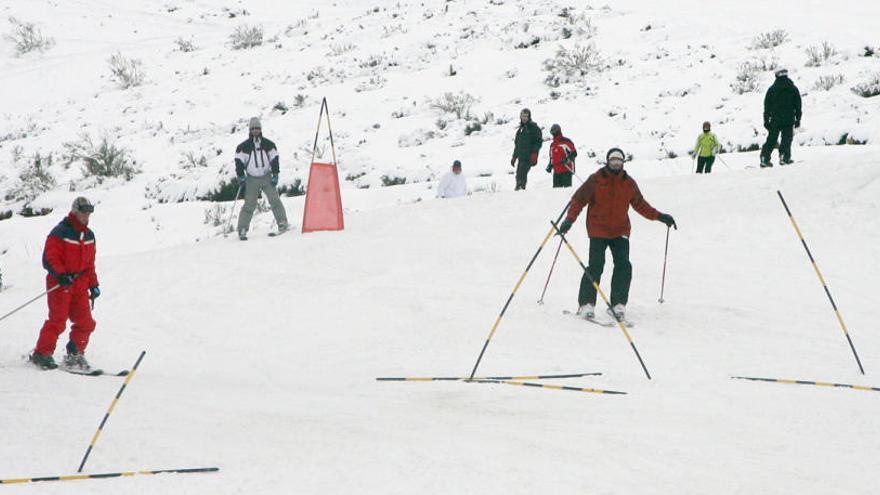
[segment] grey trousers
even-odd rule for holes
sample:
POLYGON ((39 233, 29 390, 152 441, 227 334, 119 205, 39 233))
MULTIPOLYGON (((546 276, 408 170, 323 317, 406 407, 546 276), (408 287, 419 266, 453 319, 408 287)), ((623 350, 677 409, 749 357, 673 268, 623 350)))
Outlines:
POLYGON ((239 215, 237 229, 239 233, 243 231, 247 232, 254 212, 256 208, 259 192, 263 191, 267 198, 279 229, 287 229, 288 223, 285 210, 278 193, 276 187, 271 184, 271 176, 268 174, 261 177, 247 176, 245 188, 244 203, 239 215))

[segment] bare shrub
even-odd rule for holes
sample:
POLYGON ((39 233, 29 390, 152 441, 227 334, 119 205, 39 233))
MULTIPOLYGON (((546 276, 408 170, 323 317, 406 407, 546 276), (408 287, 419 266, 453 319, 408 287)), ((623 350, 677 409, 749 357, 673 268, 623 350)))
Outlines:
POLYGON ((749 48, 754 50, 761 49, 769 49, 777 47, 787 42, 790 38, 786 30, 778 29, 777 30, 765 32, 758 35, 753 39, 749 47, 749 48))
POLYGON ((116 81, 119 86, 124 89, 141 85, 145 79, 145 75, 142 68, 142 61, 138 59, 127 58, 118 51, 110 57, 108 63, 111 73, 111 78, 116 81))
POLYGON ((193 43, 192 39, 186 39, 182 37, 178 37, 174 42, 177 47, 177 50, 186 53, 195 51, 197 48, 193 43))
POLYGON ((446 92, 440 97, 430 102, 429 106, 442 111, 442 112, 455 115, 457 119, 470 118, 470 110, 472 106, 476 101, 475 97, 467 93, 461 92, 457 95, 450 92, 446 92))
POLYGON ((263 27, 259 25, 249 25, 245 24, 237 27, 230 36, 230 41, 232 49, 247 49, 263 45, 264 32, 263 27))
POLYGON ((44 156, 37 152, 33 156, 19 175, 19 181, 5 196, 6 200, 18 201, 20 200, 31 201, 43 192, 53 189, 56 185, 56 181, 49 170, 53 163, 53 157, 51 153, 44 156))
POLYGON ((600 72, 604 69, 604 62, 594 43, 583 46, 577 44, 571 49, 560 46, 553 58, 546 59, 543 64, 543 69, 548 73, 544 83, 551 87, 557 87, 562 84, 570 82, 574 79, 579 79, 591 73, 600 72))
POLYGON ((851 88, 852 92, 860 96, 867 98, 880 95, 880 72, 869 75, 868 79, 856 85, 851 88))
POLYGON ((822 65, 830 59, 830 58, 838 53, 835 47, 827 41, 824 41, 821 46, 810 46, 805 50, 807 57, 806 67, 817 67, 822 65))
POLYGON ((15 53, 20 56, 33 51, 43 52, 49 49, 55 45, 54 39, 43 34, 41 30, 33 23, 24 22, 14 17, 9 17, 8 20, 12 27, 12 31, 2 37, 15 45, 15 53))
POLYGON ((131 158, 128 150, 115 144, 107 136, 103 136, 99 142, 95 143, 89 134, 82 134, 78 141, 63 143, 64 153, 63 158, 67 166, 77 162, 81 164, 84 177, 97 179, 99 183, 108 178, 120 177, 129 182, 140 170, 135 161, 131 158))
POLYGON ((817 90, 828 91, 835 86, 841 84, 846 80, 842 74, 837 74, 835 75, 828 75, 820 76, 814 85, 814 89, 817 90))

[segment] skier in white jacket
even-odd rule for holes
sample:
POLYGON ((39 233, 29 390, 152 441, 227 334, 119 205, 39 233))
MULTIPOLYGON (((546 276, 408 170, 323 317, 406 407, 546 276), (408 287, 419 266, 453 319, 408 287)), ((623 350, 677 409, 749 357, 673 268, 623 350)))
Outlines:
POLYGON ((465 177, 461 173, 462 167, 459 160, 455 160, 452 167, 452 170, 442 177, 437 190, 437 198, 452 198, 467 195, 468 191, 465 177))

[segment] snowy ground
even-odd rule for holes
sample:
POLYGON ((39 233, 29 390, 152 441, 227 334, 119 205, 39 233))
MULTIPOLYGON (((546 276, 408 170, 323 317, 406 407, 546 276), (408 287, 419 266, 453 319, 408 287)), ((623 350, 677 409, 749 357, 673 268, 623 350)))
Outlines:
MULTIPOLYGON (((142 349, 148 356, 109 420, 86 472, 218 466, 221 473, 0 487, 10 494, 101 493, 332 493, 877 494, 880 393, 730 380, 731 374, 880 385, 880 334, 876 331, 880 194, 879 100, 856 97, 848 87, 877 70, 877 59, 860 57, 862 46, 878 43, 870 19, 880 15, 878 5, 807 2, 786 18, 755 16, 765 2, 680 3, 676 6, 631 0, 574 11, 593 20, 603 55, 628 62, 551 93, 540 66, 561 44, 588 43, 584 37, 560 41, 562 4, 448 2, 347 4, 251 2, 25 2, 0 4, 0 14, 39 22, 58 44, 44 54, 0 57, 4 95, 0 123, 0 192, 16 188, 24 162, 11 160, 12 151, 57 153, 81 131, 116 135, 144 168, 131 182, 91 183, 76 167, 52 166, 58 187, 38 195, 31 204, 57 209, 46 217, 0 220, 0 269, 9 288, 0 293, 0 315, 42 291, 41 249, 46 234, 82 190, 99 204, 93 220, 99 247, 98 268, 104 294, 97 302, 90 360, 109 371, 129 367, 142 349), (627 391, 622 397, 467 383, 378 383, 376 376, 467 375, 512 287, 572 191, 552 190, 540 166, 532 171, 528 192, 515 194, 507 162, 514 123, 491 124, 465 138, 463 121, 439 114, 427 100, 460 89, 478 97, 473 113, 512 120, 521 106, 530 106, 541 124, 559 121, 585 154, 620 144, 635 157, 627 166, 654 207, 674 215, 681 228, 671 235, 664 305, 657 304, 666 228, 633 215, 632 336, 655 379, 647 381, 620 330, 585 324, 560 313, 575 307, 580 268, 562 251, 543 306, 536 305, 558 241, 550 241, 512 303, 481 363, 480 375, 602 371, 602 376, 551 383, 627 391), (244 244, 220 235, 229 205, 189 200, 229 177, 231 153, 246 118, 256 113, 282 149, 283 182, 304 177, 320 97, 330 98, 343 175, 366 175, 343 183, 346 231, 267 238, 271 215, 255 216, 252 240, 244 244), (686 152, 705 118, 731 149, 759 142, 760 100, 771 75, 762 73, 758 92, 735 96, 730 89, 740 62, 770 53, 745 49, 755 34, 785 28, 792 38, 774 51, 807 94, 792 167, 758 170, 756 153, 726 153, 711 176, 693 176, 686 152), (784 192, 846 322, 868 373, 861 376, 822 289, 775 194, 784 192), (107 79, 106 58, 116 49, 143 59, 149 83, 120 91, 107 79), (475 195, 435 202, 431 182, 455 157, 462 159, 475 195), (224 45, 232 28, 259 22, 276 41, 252 50, 233 51, 224 45), (804 48, 829 40, 842 52, 821 68, 804 68, 804 48), (817 76, 840 72, 847 80, 827 93, 810 89, 817 76), (209 166, 184 170, 177 164, 185 151, 206 155, 209 166), (318 66, 338 68, 319 87, 304 76, 318 66), (299 92, 307 104, 283 114, 269 110, 279 100, 292 105, 299 92), (192 38, 199 49, 188 54, 173 50, 176 37, 192 38), (407 185, 380 188, 382 174, 407 176, 407 185), (825 147, 845 133, 869 145, 825 147), (434 130, 435 138, 409 147, 418 129, 434 130), (514 49, 534 35, 541 41, 534 48, 514 49), (381 74, 380 88, 355 89, 381 74), (373 55, 385 57, 375 67, 359 65, 373 55), (447 130, 438 133, 437 118, 449 119, 447 130)), ((36 372, 21 359, 33 346, 46 309, 43 300, 0 323, 0 478, 72 474, 121 380, 36 372)), ((302 218, 302 196, 284 199, 291 220, 302 218)), ((585 257, 587 240, 580 221, 570 237, 585 257)), ((578 169, 585 178, 595 167, 584 155, 578 169)), ((19 210, 25 201, 10 198, 0 210, 19 210)))
MULTIPOLYGON (((503 301, 569 192, 546 189, 377 209, 349 215, 346 231, 237 242, 211 239, 196 246, 102 255, 100 266, 105 294, 98 302, 91 360, 112 370, 130 365, 142 348, 149 352, 91 458, 89 471, 217 465, 221 474, 3 488, 10 493, 156 493, 269 493, 291 488, 302 492, 431 493, 875 493, 880 487, 872 475, 878 446, 877 393, 731 381, 730 374, 877 384, 880 338, 873 324, 880 316, 870 289, 880 277, 876 257, 878 193, 876 148, 818 149, 802 164, 782 169, 643 179, 640 186, 654 205, 675 215, 682 229, 672 233, 665 305, 657 304, 665 228, 634 217, 632 316, 638 323, 631 333, 655 379, 648 383, 619 331, 581 323, 559 312, 574 307, 579 270, 563 251, 543 307, 536 305, 553 254, 542 255, 519 292, 488 349, 480 369, 485 375, 601 371, 604 376, 564 382, 629 392, 626 397, 462 383, 376 383, 377 376, 468 374, 503 301), (774 192, 783 190, 841 308, 869 375, 861 378, 829 306, 774 192)), ((31 346, 45 309, 37 303, 4 323, 4 347, 0 348, 4 477, 72 472, 119 383, 117 379, 92 379, 32 371, 20 358, 31 346)), ((13 264, 12 276, 21 282, 2 295, 3 309, 39 290, 40 269, 35 260, 13 264)), ((93 218, 100 239, 108 245, 119 242, 111 213, 93 218)), ((584 255, 587 240, 578 226, 575 245, 584 255)))

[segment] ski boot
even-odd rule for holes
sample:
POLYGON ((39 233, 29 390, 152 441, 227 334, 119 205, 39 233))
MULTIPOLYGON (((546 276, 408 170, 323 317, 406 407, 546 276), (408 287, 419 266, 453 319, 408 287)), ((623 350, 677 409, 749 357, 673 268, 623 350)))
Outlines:
POLYGON ((29 361, 44 370, 50 370, 58 368, 58 366, 54 359, 52 355, 44 355, 37 353, 35 350, 29 357, 29 361))
POLYGON ((595 316, 595 310, 593 304, 586 304, 581 306, 580 306, 577 312, 577 316, 584 319, 593 319, 595 316))
POLYGON ((763 168, 768 168, 773 166, 772 162, 770 161, 769 157, 767 157, 761 156, 760 163, 760 167, 763 168))
POLYGON ((605 311, 613 318, 611 319, 618 320, 624 323, 625 319, 625 306, 622 304, 618 304, 613 306, 613 308, 609 308, 605 311))
POLYGON ((78 352, 77 348, 73 342, 68 342, 66 347, 67 353, 64 359, 65 368, 76 371, 87 372, 91 370, 91 367, 85 358, 83 353, 78 352))
POLYGON ((239 236, 239 240, 244 241, 248 240, 247 235, 247 231, 245 230, 241 230, 238 232, 239 236))

